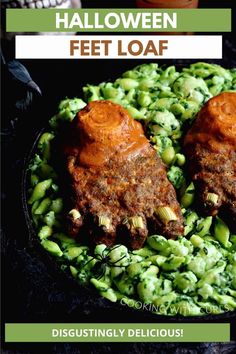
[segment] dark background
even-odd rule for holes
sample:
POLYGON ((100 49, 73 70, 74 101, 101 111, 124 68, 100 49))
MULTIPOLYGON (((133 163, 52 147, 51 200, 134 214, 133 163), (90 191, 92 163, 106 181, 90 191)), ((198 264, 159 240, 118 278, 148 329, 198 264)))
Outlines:
MULTIPOLYGON (((42 97, 34 94, 32 103, 24 113, 15 109, 14 104, 19 97, 23 97, 27 88, 18 84, 10 78, 2 65, 3 82, 2 87, 2 236, 2 335, 4 336, 4 322, 11 322, 146 322, 158 322, 157 317, 121 308, 78 286, 56 269, 54 263, 30 238, 23 212, 21 186, 25 157, 28 153, 38 130, 44 126, 50 117, 55 113, 58 102, 66 96, 70 97, 82 95, 81 89, 87 82, 96 84, 102 81, 116 78, 125 70, 148 60, 22 60, 34 80, 42 90, 42 97)), ((172 353, 236 353, 235 341, 229 344, 205 343, 154 344, 142 343, 124 344, 93 343, 85 344, 68 344, 64 343, 50 344, 3 344, 2 352, 6 354, 56 353, 60 354, 89 353, 172 353)), ((236 67, 235 22, 232 34, 224 34, 224 57, 218 63, 226 67, 236 67)), ((134 1, 121 0, 99 1, 83 0, 83 7, 95 8, 99 7, 110 8, 130 7, 134 6, 134 1)), ((206 0, 199 3, 201 7, 233 7, 234 1, 214 1, 206 0)), ((13 59, 14 48, 11 43, 2 41, 3 56, 8 60, 13 59)), ((217 321, 231 322, 232 339, 235 339, 235 316, 225 317, 217 321)), ((191 60, 181 60, 169 61, 159 60, 160 64, 170 63, 187 65, 191 60)), ((208 321, 216 322, 215 318, 208 321)), ((188 322, 192 319, 184 319, 188 322)))

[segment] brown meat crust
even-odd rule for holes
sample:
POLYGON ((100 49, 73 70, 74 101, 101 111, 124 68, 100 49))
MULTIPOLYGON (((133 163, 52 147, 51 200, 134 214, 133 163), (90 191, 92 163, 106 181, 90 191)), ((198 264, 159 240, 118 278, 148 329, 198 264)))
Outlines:
POLYGON ((140 123, 132 119, 126 110, 120 106, 109 101, 95 101, 88 104, 76 117, 73 122, 64 152, 72 186, 72 201, 71 208, 78 210, 81 215, 80 219, 74 220, 70 218, 69 223, 69 231, 72 236, 79 237, 84 233, 88 233, 93 243, 104 243, 110 246, 118 242, 124 243, 133 249, 138 249, 142 246, 148 234, 148 230, 162 234, 169 237, 175 237, 183 233, 183 220, 180 208, 176 198, 175 190, 167 178, 166 169, 156 152, 145 137, 143 129, 140 123), (158 219, 155 213, 155 209, 161 206, 169 206, 177 216, 177 220, 165 224, 158 219), (136 216, 141 217, 142 227, 137 227, 130 222, 131 218, 136 216), (111 221, 107 227, 99 225, 99 219, 103 215, 111 221))
POLYGON ((198 197, 199 205, 204 212, 210 215, 216 215, 219 211, 222 212, 229 222, 235 229, 236 221, 236 93, 229 92, 223 93, 209 100, 199 113, 197 118, 192 127, 187 134, 184 141, 184 146, 185 152, 188 158, 188 163, 190 174, 198 190, 198 197), (207 201, 207 193, 214 193, 218 195, 218 200, 215 204, 207 201))

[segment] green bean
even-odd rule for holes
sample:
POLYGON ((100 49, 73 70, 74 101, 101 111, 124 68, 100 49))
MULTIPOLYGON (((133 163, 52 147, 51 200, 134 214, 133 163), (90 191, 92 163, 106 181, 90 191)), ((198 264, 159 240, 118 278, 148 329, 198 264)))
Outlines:
POLYGON ((77 278, 78 272, 78 271, 75 267, 71 266, 69 267, 71 272, 71 273, 74 278, 77 278))
POLYGON ((102 296, 113 302, 115 302, 117 301, 117 297, 115 291, 111 288, 105 283, 97 280, 98 279, 92 278, 91 278, 90 282, 97 288, 102 296))
POLYGON ((130 255, 130 263, 138 263, 143 261, 144 259, 142 256, 133 254, 132 252, 130 255))
POLYGON ((122 76, 125 78, 137 79, 139 75, 133 70, 129 70, 125 72, 125 74, 124 72, 122 76))
POLYGON ((128 103, 131 104, 134 100, 134 98, 136 94, 136 90, 134 88, 130 90, 129 90, 125 97, 128 103))
POLYGON ((61 227, 59 222, 56 218, 55 213, 53 211, 49 211, 44 217, 44 219, 43 219, 46 224, 47 225, 51 227, 55 226, 57 228, 61 227))
POLYGON ((53 232, 52 228, 49 226, 46 225, 42 227, 39 232, 38 235, 41 240, 43 240, 51 236, 53 232))
POLYGON ((114 88, 112 83, 107 83, 103 88, 102 86, 102 91, 105 99, 113 98, 117 98, 122 99, 124 96, 124 91, 120 88, 114 88))
POLYGON ((34 187, 39 183, 39 177, 35 174, 31 174, 31 178, 30 176, 31 182, 31 186, 34 187))
POLYGON ((46 132, 47 133, 42 134, 39 140, 38 145, 39 150, 41 151, 45 160, 49 160, 50 156, 50 142, 53 138, 54 140, 54 135, 50 133, 46 132))
POLYGON ((63 249, 69 247, 67 246, 71 246, 71 245, 76 243, 75 239, 71 237, 69 237, 62 233, 57 233, 53 235, 54 238, 59 241, 63 249))
POLYGON ((235 245, 236 245, 236 235, 231 235, 230 237, 230 241, 235 245))
POLYGON ((58 120, 66 122, 68 121, 72 121, 74 117, 74 113, 68 108, 63 108, 65 109, 60 110, 57 115, 56 118, 58 120))
POLYGON ((212 223, 212 217, 210 216, 199 222, 196 228, 196 231, 198 235, 202 237, 209 233, 210 228, 212 223))
POLYGON ((151 122, 157 124, 166 130, 169 136, 171 136, 176 133, 180 130, 180 124, 179 122, 171 112, 165 109, 163 110, 151 110, 148 116, 151 122))
MULTIPOLYGON (((80 253, 78 257, 76 258, 76 262, 78 265, 81 261, 82 259, 83 265, 83 270, 88 272, 89 273, 93 267, 94 267, 97 262, 97 259, 95 259, 87 254, 84 249, 83 246, 80 246, 81 251, 81 254, 79 250, 72 250, 71 253, 72 257, 76 252, 80 253)), ((110 287, 111 281, 111 279, 106 276, 109 274, 110 274, 110 269, 106 268, 105 270, 105 274, 101 277, 101 280, 104 280, 110 287)), ((68 250, 69 252, 69 249, 68 250)))
POLYGON ((159 272, 159 268, 155 265, 150 265, 144 272, 140 274, 140 279, 143 279, 147 277, 152 277, 152 276, 156 277, 156 276, 159 272))
POLYGON ((57 243, 56 243, 52 241, 47 240, 43 240, 41 243, 42 245, 45 249, 46 250, 54 256, 59 257, 60 257, 64 254, 63 253, 57 243))
POLYGON ((216 248, 215 246, 208 242, 204 242, 200 247, 199 254, 201 257, 205 259, 206 263, 206 270, 212 269, 216 269, 216 271, 220 267, 220 272, 223 272, 224 269, 226 264, 223 262, 222 264, 222 257, 224 257, 224 254, 221 252, 220 251, 218 247, 216 248), (217 268, 213 268, 216 266, 217 266, 217 268))
POLYGON ((150 78, 146 79, 142 79, 139 83, 139 89, 143 91, 148 91, 150 87, 153 87, 154 83, 154 81, 150 78))
POLYGON ((184 113, 183 113, 181 117, 182 119, 182 120, 186 121, 184 120, 189 120, 193 118, 196 113, 197 109, 195 108, 188 108, 190 109, 186 109, 184 113))
POLYGON ((35 187, 30 198, 28 202, 29 204, 33 204, 35 201, 40 199, 44 197, 46 193, 47 190, 51 187, 52 183, 52 179, 48 179, 38 183, 35 187))
POLYGON ((171 249, 171 253, 172 253, 177 256, 182 256, 186 257, 187 256, 189 252, 189 248, 182 244, 177 240, 176 241, 174 240, 169 239, 168 242, 169 245, 171 249))
POLYGON ((175 162, 178 166, 182 167, 185 163, 186 159, 184 155, 179 153, 178 152, 175 156, 175 162))
POLYGON ((151 102, 151 98, 149 94, 147 92, 143 91, 141 91, 138 96, 137 103, 138 101, 138 103, 141 107, 145 107, 149 106, 151 102))
POLYGON ((100 291, 105 292, 107 289, 108 291, 109 286, 104 282, 98 280, 94 278, 91 278, 90 282, 100 291))
POLYGON ((117 300, 117 296, 115 291, 111 288, 107 289, 106 291, 102 291, 101 290, 100 295, 112 302, 116 302, 117 300))
POLYGON ((218 95, 221 91, 222 89, 222 85, 215 85, 209 88, 210 93, 214 96, 218 95))
POLYGON ((100 100, 101 99, 100 92, 100 88, 99 86, 87 85, 87 86, 83 88, 83 90, 86 100, 89 102, 96 100, 100 100))
POLYGON ((189 271, 188 272, 184 272, 179 274, 178 273, 174 281, 174 285, 180 290, 184 293, 190 292, 194 291, 196 286, 197 280, 197 278, 193 272, 189 271))
POLYGON ((172 142, 170 138, 169 137, 164 135, 165 134, 160 134, 162 135, 158 135, 151 138, 151 141, 157 146, 155 147, 159 154, 159 155, 168 147, 172 146, 172 142))
POLYGON ((168 308, 171 303, 176 301, 177 297, 176 293, 174 292, 170 292, 169 294, 161 296, 154 300, 153 302, 155 306, 159 307, 163 305, 165 305, 164 306, 166 310, 166 314, 168 314, 168 308))
POLYGON ((34 202, 31 208, 31 212, 33 216, 35 213, 35 211, 38 207, 40 203, 40 201, 38 200, 34 202))
POLYGON ((59 112, 60 111, 66 108, 67 108, 71 111, 75 113, 79 112, 78 111, 86 106, 86 103, 82 100, 78 98, 70 99, 67 98, 67 99, 61 101, 58 108, 59 108, 59 112))
POLYGON ((184 234, 185 236, 189 234, 192 230, 193 231, 195 223, 198 219, 198 215, 194 212, 190 213, 187 217, 185 221, 185 229, 184 234))
POLYGON ((169 147, 167 148, 163 151, 163 152, 161 156, 162 159, 165 164, 170 165, 173 161, 175 157, 175 151, 173 147, 169 147))
POLYGON ((149 261, 153 263, 155 265, 161 266, 167 259, 167 257, 162 255, 154 255, 152 256, 148 258, 147 257, 147 261, 149 261))
POLYGON ((109 252, 109 257, 111 262, 116 264, 116 266, 126 266, 129 264, 130 260, 128 250, 124 245, 120 245, 119 247, 115 247, 110 251, 109 252))
POLYGON ((172 105, 170 109, 172 113, 176 116, 181 115, 183 115, 185 111, 185 108, 179 103, 176 103, 172 104, 172 105))
POLYGON ((151 106, 150 108, 152 109, 156 109, 161 111, 162 110, 170 110, 171 105, 175 102, 176 102, 176 99, 174 98, 160 98, 154 102, 151 106))
POLYGON ((130 264, 127 268, 127 272, 130 277, 133 278, 134 278, 143 272, 145 269, 151 265, 151 262, 147 261, 142 261, 144 262, 130 264))
POLYGON ((233 290, 229 288, 226 289, 229 294, 233 297, 236 298, 236 290, 233 290))
POLYGON ((193 234, 190 238, 190 240, 194 247, 201 247, 202 244, 203 246, 203 240, 200 236, 196 235, 193 234))
POLYGON ((72 246, 73 247, 69 247, 64 253, 64 255, 68 260, 72 260, 76 258, 81 255, 84 251, 84 249, 80 247, 72 246))
POLYGON ((172 66, 167 67, 166 70, 164 70, 160 78, 161 81, 164 78, 175 77, 175 74, 177 74, 177 76, 180 74, 176 73, 176 69, 175 66, 172 65, 172 66))
POLYGON ((210 285, 206 283, 207 284, 205 284, 200 288, 198 290, 198 294, 202 296, 202 298, 206 300, 213 295, 213 287, 210 285))
POLYGON ((220 76, 215 76, 217 75, 213 76, 212 81, 214 85, 218 85, 218 84, 222 85, 224 82, 224 78, 220 76))
POLYGON ((123 274, 120 279, 120 277, 114 278, 114 282, 119 291, 124 294, 128 296, 134 295, 135 293, 135 287, 133 281, 127 274, 123 273, 123 274))
POLYGON ((51 187, 54 192, 58 192, 59 188, 59 186, 57 184, 53 183, 52 183, 51 187))
POLYGON ((138 255, 144 257, 144 258, 154 255, 155 253, 152 249, 147 247, 144 247, 138 250, 133 251, 133 252, 134 255, 138 255))
POLYGON ((147 241, 148 245, 154 249, 155 250, 162 251, 168 248, 169 246, 167 239, 165 237, 158 235, 155 235, 148 237, 147 241))
POLYGON ((162 265, 161 267, 165 270, 168 271, 174 270, 180 267, 183 262, 184 264, 185 259, 184 257, 174 256, 170 256, 162 265))
POLYGON ((39 155, 37 154, 36 153, 34 157, 31 161, 29 166, 29 170, 33 172, 36 172, 40 166, 43 161, 39 155))
POLYGON ((42 179, 54 178, 54 180, 57 176, 54 169, 49 165, 45 163, 42 163, 40 166, 39 170, 39 174, 42 179))
POLYGON ((167 136, 168 134, 166 130, 162 128, 158 125, 152 125, 151 129, 154 135, 160 135, 167 136))
POLYGON ((138 81, 134 80, 136 79, 127 78, 124 78, 116 80, 116 83, 120 85, 125 91, 128 91, 132 89, 137 87, 139 85, 138 81))
POLYGON ((218 217, 216 217, 214 229, 214 235, 217 240, 225 247, 229 246, 228 245, 229 239, 230 234, 229 229, 225 223, 224 224, 223 220, 218 217))
POLYGON ((58 214, 62 212, 63 208, 63 202, 62 198, 58 198, 54 200, 53 199, 50 207, 50 209, 56 214, 58 214))
POLYGON ((156 289, 159 285, 160 281, 161 280, 153 277, 149 277, 151 278, 146 278, 141 281, 137 286, 137 290, 139 297, 144 303, 148 304, 153 302, 156 297, 157 299, 156 289))
POLYGON ((113 103, 121 105, 123 107, 127 107, 128 104, 129 106, 129 102, 127 100, 118 98, 109 98, 109 101, 113 102, 113 103))
POLYGON ((195 195, 195 188, 193 183, 191 183, 186 189, 184 194, 181 199, 181 204, 184 208, 188 208, 193 203, 195 195))
POLYGON ((38 143, 38 147, 42 152, 45 146, 45 144, 47 145, 50 140, 51 140, 55 137, 52 133, 46 132, 47 133, 43 133, 40 138, 38 143))
POLYGON ((46 198, 42 200, 37 208, 34 212, 35 215, 38 215, 45 214, 49 208, 51 204, 51 200, 50 198, 46 198))
POLYGON ((188 270, 192 271, 198 278, 201 278, 204 274, 206 270, 206 262, 201 256, 197 255, 188 262, 187 266, 188 270))
POLYGON ((132 106, 128 106, 127 109, 129 113, 132 117, 132 118, 137 119, 143 119, 144 117, 143 115, 139 110, 132 106))
POLYGON ((214 292, 212 296, 215 301, 222 305, 228 305, 233 308, 231 310, 236 309, 236 302, 231 296, 225 295, 221 295, 215 292, 214 292))
POLYGON ((183 175, 183 170, 179 167, 175 166, 171 166, 167 174, 168 178, 172 184, 173 184, 176 189, 180 189, 185 182, 184 173, 183 175))

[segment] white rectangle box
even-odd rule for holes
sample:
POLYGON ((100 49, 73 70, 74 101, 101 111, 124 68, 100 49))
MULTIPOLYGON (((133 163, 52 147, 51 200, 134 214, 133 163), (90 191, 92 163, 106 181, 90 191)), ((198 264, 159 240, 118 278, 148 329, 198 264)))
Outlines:
POLYGON ((111 36, 107 35, 86 35, 82 36, 70 35, 16 35, 16 42, 15 55, 17 59, 222 59, 222 36, 212 35, 207 36, 203 35, 172 35, 168 36, 150 35, 118 35, 111 36), (88 41, 87 45, 88 49, 84 53, 85 55, 81 55, 81 51, 76 49, 73 56, 70 53, 71 40, 75 41, 79 41, 79 46, 83 43, 80 41, 88 41), (153 41, 157 53, 149 52, 144 55, 145 49, 150 41, 153 41), (160 55, 159 48, 159 41, 168 41, 168 49, 164 50, 162 55, 160 55), (91 56, 91 44, 93 40, 98 41, 96 45, 98 55, 91 56), (128 50, 128 45, 132 42, 133 44, 131 47, 134 53, 143 48, 139 55, 133 55, 128 50), (100 41, 111 41, 105 49, 105 43, 100 41), (119 44, 121 49, 119 56, 118 48, 119 44), (106 48, 109 53, 104 53, 106 48), (138 41, 140 44, 133 42, 131 41, 138 41))

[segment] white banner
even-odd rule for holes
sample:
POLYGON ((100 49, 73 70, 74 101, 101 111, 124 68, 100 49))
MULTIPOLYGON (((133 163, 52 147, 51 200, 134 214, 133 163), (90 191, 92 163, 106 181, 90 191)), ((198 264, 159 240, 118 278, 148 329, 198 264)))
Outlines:
POLYGON ((208 36, 194 35, 171 35, 167 36, 157 35, 139 35, 117 36, 101 35, 97 36, 89 35, 78 36, 74 35, 16 35, 16 42, 15 55, 17 59, 136 59, 222 59, 222 36, 212 35, 208 36))

